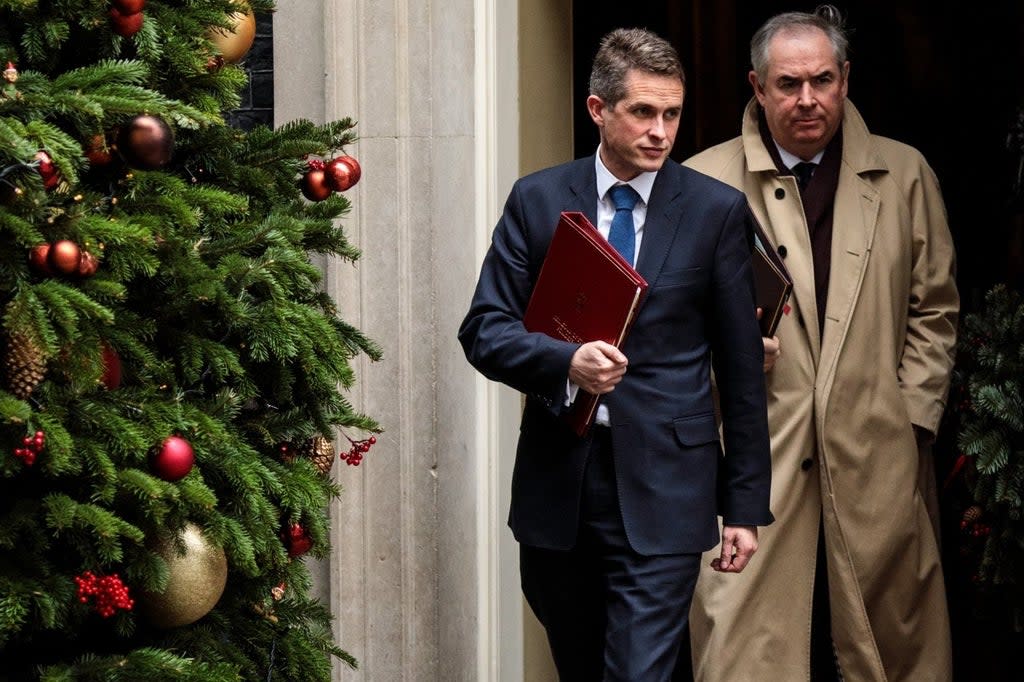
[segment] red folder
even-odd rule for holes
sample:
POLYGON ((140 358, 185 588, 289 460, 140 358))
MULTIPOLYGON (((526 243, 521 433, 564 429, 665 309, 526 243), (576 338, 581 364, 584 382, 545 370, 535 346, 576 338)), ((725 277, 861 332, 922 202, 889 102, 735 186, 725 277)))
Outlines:
MULTIPOLYGON (((624 341, 648 286, 647 281, 607 242, 582 212, 562 212, 528 305, 523 322, 528 331, 544 333, 551 337, 581 344, 600 339, 617 347, 624 341)), ((577 435, 585 436, 596 410, 599 397, 580 390, 570 410, 564 415, 577 435)))
POLYGON ((774 335, 792 291, 792 280, 779 255, 759 224, 755 223, 754 247, 752 255, 752 265, 755 287, 755 304, 762 309, 762 315, 759 321, 762 335, 769 338, 774 335))

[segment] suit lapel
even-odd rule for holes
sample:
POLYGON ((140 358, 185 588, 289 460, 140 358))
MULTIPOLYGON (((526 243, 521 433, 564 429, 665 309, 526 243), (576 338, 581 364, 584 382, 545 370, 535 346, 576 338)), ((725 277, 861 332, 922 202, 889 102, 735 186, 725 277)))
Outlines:
POLYGON ((653 284, 661 270, 667 256, 679 223, 678 216, 683 203, 680 199, 687 186, 681 166, 669 161, 660 170, 654 182, 648 204, 641 245, 637 258, 636 269, 648 283, 653 284))
POLYGON ((598 200, 596 186, 595 156, 592 155, 576 162, 576 167, 570 179, 570 196, 565 210, 583 212, 593 225, 597 225, 597 206, 598 200))

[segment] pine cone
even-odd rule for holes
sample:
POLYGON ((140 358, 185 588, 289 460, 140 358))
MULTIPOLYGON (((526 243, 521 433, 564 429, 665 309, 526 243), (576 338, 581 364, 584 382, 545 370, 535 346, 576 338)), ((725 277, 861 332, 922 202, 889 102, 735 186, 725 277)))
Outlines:
POLYGON ((319 472, 325 476, 329 474, 333 466, 335 455, 333 448, 333 443, 328 439, 321 436, 316 437, 305 441, 294 448, 296 455, 310 459, 319 472))
POLYGON ((982 517, 982 510, 980 506, 976 505, 971 505, 963 514, 962 520, 969 523, 977 521, 982 517))
POLYGON ((43 379, 46 367, 45 357, 40 349, 31 338, 23 334, 15 334, 7 339, 6 350, 4 360, 4 370, 9 391, 21 400, 29 396, 43 379))

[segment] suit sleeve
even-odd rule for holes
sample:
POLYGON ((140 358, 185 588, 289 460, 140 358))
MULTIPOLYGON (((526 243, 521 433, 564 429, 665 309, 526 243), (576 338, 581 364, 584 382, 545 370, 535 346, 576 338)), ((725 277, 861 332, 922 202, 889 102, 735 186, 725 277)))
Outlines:
MULTIPOLYGON (((531 224, 525 211, 521 183, 517 183, 510 194, 501 217, 493 232, 491 244, 485 257, 469 310, 462 323, 458 337, 469 362, 487 378, 503 383, 538 400, 556 414, 563 409, 570 361, 579 345, 535 333, 527 332, 522 321, 539 268, 547 249, 555 221, 549 216, 553 224, 531 224)), ((535 209, 540 215, 546 211, 535 209)))
POLYGON ((725 525, 768 525, 773 519, 769 508, 771 469, 763 359, 763 344, 756 316, 749 244, 755 220, 744 199, 738 198, 729 211, 717 250, 714 279, 712 357, 721 409, 724 455, 719 468, 719 508, 725 525))
POLYGON ((936 434, 943 414, 954 358, 959 309, 959 298, 955 280, 955 255, 939 185, 931 169, 921 158, 918 175, 911 184, 909 196, 912 221, 913 248, 910 296, 906 338, 898 373, 899 381, 912 423, 936 434))

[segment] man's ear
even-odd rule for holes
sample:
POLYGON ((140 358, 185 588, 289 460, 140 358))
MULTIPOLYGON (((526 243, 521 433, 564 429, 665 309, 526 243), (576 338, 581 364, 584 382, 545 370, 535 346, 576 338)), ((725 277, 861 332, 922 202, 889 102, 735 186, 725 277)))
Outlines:
POLYGON ((588 111, 592 119, 597 126, 602 127, 604 123, 603 118, 603 113, 605 109, 605 103, 601 98, 595 95, 589 95, 586 102, 588 111))
POLYGON ((766 96, 762 85, 759 80, 755 71, 751 70, 748 75, 748 80, 752 86, 753 92, 759 103, 764 104, 764 100, 766 96))

